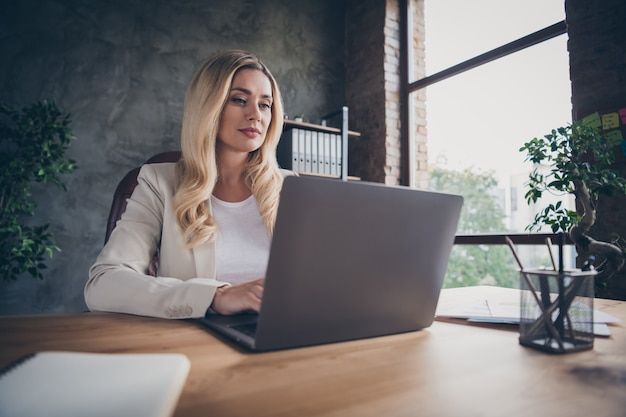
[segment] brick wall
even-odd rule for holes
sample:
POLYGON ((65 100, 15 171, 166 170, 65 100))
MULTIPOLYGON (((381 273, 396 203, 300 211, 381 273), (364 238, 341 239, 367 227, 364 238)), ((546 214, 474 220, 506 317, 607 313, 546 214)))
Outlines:
POLYGON ((386 184, 399 184, 401 173, 400 168, 401 160, 400 129, 401 125, 400 120, 400 31, 398 0, 387 0, 386 5, 386 11, 384 21, 384 54, 383 58, 384 78, 385 110, 385 149, 386 153, 384 169, 386 184))
POLYGON ((385 87, 383 61, 384 63, 384 49, 385 0, 346 0, 346 102, 350 110, 350 128, 362 133, 362 137, 350 143, 349 164, 349 173, 365 180, 377 182, 385 182, 385 173, 384 169, 386 156, 385 143, 386 128, 385 121, 385 87))
MULTIPOLYGON (((427 189, 429 180, 427 147, 426 98, 426 89, 422 89, 412 94, 412 103, 413 130, 412 134, 414 167, 414 183, 417 188, 427 189)), ((412 17, 412 26, 411 30, 413 47, 412 50, 413 55, 410 82, 416 81, 425 77, 425 31, 424 0, 410 0, 410 4, 412 17)))
MULTIPOLYGON (((572 87, 573 120, 577 120, 593 112, 608 113, 626 107, 626 24, 626 3, 622 0, 566 0, 566 16, 568 27, 568 48, 570 55, 570 76, 572 87)), ((626 195, 601 200, 598 208, 596 224, 590 233, 597 239, 610 240, 613 232, 626 239, 626 222, 624 222, 624 207, 626 207, 626 195)), ((622 270, 609 284, 605 294, 599 295, 626 300, 626 268, 622 270)), ((616 149, 617 166, 626 177, 626 158, 620 149, 616 149)))
MULTIPOLYGON (((362 137, 350 143, 350 173, 365 180, 399 185, 401 176, 400 105, 400 17, 398 0, 348 0, 346 6, 346 100, 350 110, 350 128, 363 133, 362 137)), ((412 111, 415 122, 415 129, 412 133, 414 144, 411 148, 415 169, 416 182, 419 187, 426 188, 428 179, 426 147, 425 93, 415 94, 412 111)), ((424 25, 423 0, 411 0, 414 11, 413 18, 414 47, 413 60, 413 79, 424 76, 424 25)))

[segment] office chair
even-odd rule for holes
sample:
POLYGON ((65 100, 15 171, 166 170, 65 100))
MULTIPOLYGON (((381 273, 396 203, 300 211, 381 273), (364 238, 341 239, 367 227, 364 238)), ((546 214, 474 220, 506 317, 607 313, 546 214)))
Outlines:
MULTIPOLYGON (((108 218, 105 237, 105 245, 111 234, 121 216, 126 209, 128 199, 137 185, 137 177, 141 167, 136 167, 129 171, 122 179, 115 190, 108 218)), ((143 163, 145 164, 167 162, 176 162, 180 159, 181 151, 169 151, 154 155, 143 163)), ((158 254, 155 254, 148 268, 148 275, 156 276, 158 261, 158 254)))

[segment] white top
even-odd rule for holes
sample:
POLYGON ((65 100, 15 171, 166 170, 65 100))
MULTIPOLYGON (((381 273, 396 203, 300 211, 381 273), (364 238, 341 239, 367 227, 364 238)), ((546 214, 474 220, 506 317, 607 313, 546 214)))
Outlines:
POLYGON ((271 239, 256 204, 256 200, 253 195, 241 202, 226 202, 211 196, 212 211, 218 225, 218 232, 215 243, 216 249, 216 280, 236 284, 264 277, 268 261, 271 239))

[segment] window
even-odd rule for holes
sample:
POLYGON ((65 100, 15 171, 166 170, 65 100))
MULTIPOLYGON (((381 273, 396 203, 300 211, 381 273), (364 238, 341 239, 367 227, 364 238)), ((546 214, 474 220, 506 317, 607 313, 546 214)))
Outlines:
MULTIPOLYGON (((469 218, 481 210, 471 203, 464 212, 459 233, 499 233, 524 232, 525 227, 532 222, 536 209, 527 205, 524 196, 526 190, 525 183, 532 168, 519 149, 525 142, 571 122, 571 109, 567 36, 551 34, 549 39, 480 65, 473 62, 469 70, 436 81, 425 86, 428 164, 431 175, 435 170, 461 172, 472 173, 471 182, 491 174, 496 183, 489 192, 502 214, 501 223, 495 215, 494 222, 483 230, 462 230, 463 224, 485 224, 469 218)), ((496 0, 479 0, 472 2, 449 0, 424 0, 425 30, 425 75, 434 79, 452 67, 475 60, 483 54, 565 20, 564 2, 560 0, 531 0, 523 2, 496 0)), ((550 266, 547 248, 526 247, 522 256, 526 264, 550 266)), ((554 196, 555 200, 566 198, 568 207, 575 206, 570 196, 554 196)), ((572 252, 566 253, 572 265, 574 256, 572 252)), ((469 199, 472 193, 461 191, 469 199)), ((501 256, 487 256, 501 261, 501 256)), ((484 251, 488 249, 481 245, 477 250, 484 251)), ((447 177, 439 172, 437 178, 447 177)), ((491 274, 480 271, 486 277, 491 274)))

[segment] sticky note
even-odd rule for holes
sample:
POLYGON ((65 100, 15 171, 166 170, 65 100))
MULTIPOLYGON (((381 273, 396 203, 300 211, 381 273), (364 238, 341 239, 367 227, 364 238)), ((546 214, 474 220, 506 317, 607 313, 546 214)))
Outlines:
POLYGON ((616 145, 616 144, 624 139, 622 133, 619 129, 608 132, 604 134, 607 141, 616 145))
POLYGON ((626 124, 626 108, 623 108, 618 111, 618 112, 621 119, 622 124, 626 124))
POLYGON ((581 121, 583 125, 593 128, 601 128, 602 124, 600 116, 598 112, 595 112, 583 118, 581 121))
POLYGON ((604 114, 601 116, 602 128, 604 130, 619 128, 619 125, 620 121, 618 113, 616 112, 617 113, 612 113, 604 114))

